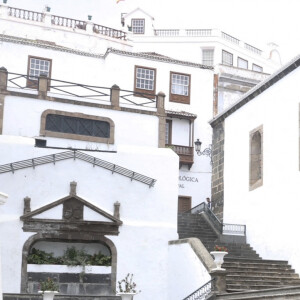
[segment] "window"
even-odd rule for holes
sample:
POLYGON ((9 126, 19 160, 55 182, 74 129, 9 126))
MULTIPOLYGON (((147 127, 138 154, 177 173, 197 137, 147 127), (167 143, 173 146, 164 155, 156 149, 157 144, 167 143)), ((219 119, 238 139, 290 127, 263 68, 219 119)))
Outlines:
POLYGON ((254 64, 252 66, 252 70, 258 72, 263 72, 263 68, 261 66, 254 64))
POLYGON ((132 19, 132 24, 131 22, 132 28, 132 32, 135 34, 144 34, 145 30, 145 19, 132 19))
POLYGON ((170 75, 170 101, 188 104, 190 103, 190 75, 186 74, 177 73, 171 72, 170 75))
POLYGON ((167 145, 171 145, 172 143, 172 120, 166 120, 165 135, 165 144, 167 145))
POLYGON ((37 57, 29 56, 28 59, 28 72, 27 87, 31 87, 36 88, 37 86, 38 78, 41 74, 48 76, 46 77, 51 77, 51 67, 52 61, 49 59, 37 57))
POLYGON ((187 211, 191 209, 191 197, 185 196, 179 196, 178 199, 178 213, 182 213, 187 211))
POLYGON ((228 52, 224 50, 222 50, 222 64, 227 65, 228 65, 232 66, 233 64, 233 54, 228 52))
MULTIPOLYGON (((137 66, 135 66, 135 83, 134 90, 137 92, 147 94, 151 94, 155 97, 155 89, 156 71, 157 70, 148 68, 137 66)), ((134 95, 137 96, 139 95, 134 95)))
POLYGON ((83 114, 79 113, 74 113, 52 110, 47 110, 42 114, 41 123, 41 129, 40 134, 43 136, 48 136, 69 139, 85 140, 87 141, 109 143, 111 144, 114 143, 114 124, 112 120, 108 118, 88 115, 83 114))
POLYGON ((248 69, 248 61, 239 57, 238 56, 237 66, 240 68, 244 69, 248 69))
POLYGON ((214 65, 214 50, 212 49, 203 49, 202 52, 202 63, 203 65, 212 66, 214 65))
POLYGON ((263 143, 263 128, 261 125, 260 127, 254 130, 250 133, 250 165, 249 184, 250 190, 256 189, 258 187, 262 185, 263 181, 263 151, 262 147, 263 143))

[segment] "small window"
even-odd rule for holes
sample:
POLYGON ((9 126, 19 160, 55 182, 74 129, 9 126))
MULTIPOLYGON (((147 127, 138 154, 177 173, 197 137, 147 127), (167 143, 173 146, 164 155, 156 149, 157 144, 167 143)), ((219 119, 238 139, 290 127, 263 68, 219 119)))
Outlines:
POLYGON ((188 196, 179 196, 178 199, 178 213, 183 213, 188 211, 191 210, 191 206, 192 198, 188 196))
MULTIPOLYGON (((156 71, 157 70, 148 68, 137 66, 135 68, 135 82, 134 91, 141 93, 147 94, 151 94, 155 97, 155 89, 156 71)), ((138 96, 137 94, 134 96, 138 96)))
POLYGON ((41 128, 40 132, 41 136, 45 136, 69 139, 83 140, 87 141, 114 144, 114 123, 110 118, 88 115, 80 113, 75 113, 53 110, 47 110, 43 112, 41 119, 41 128))
POLYGON ((227 65, 228 65, 232 66, 233 64, 233 54, 224 50, 222 50, 222 64, 227 65))
POLYGON ((132 32, 135 34, 144 34, 145 32, 145 19, 132 19, 132 32))
POLYGON ((252 66, 252 70, 258 72, 263 72, 263 67, 259 66, 260 65, 253 64, 252 66))
POLYGON ((249 184, 250 190, 256 189, 257 187, 262 186, 263 180, 263 128, 261 125, 260 127, 254 130, 250 133, 250 165, 249 184))
POLYGON ((172 143, 172 120, 166 120, 165 136, 165 144, 167 145, 171 145, 172 143))
POLYGON ((170 77, 171 75, 170 82, 170 101, 188 104, 190 103, 190 77, 192 77, 188 74, 175 73, 171 72, 170 77))
POLYGON ((202 52, 202 64, 208 66, 213 66, 214 64, 214 49, 203 49, 202 52))
POLYGON ((248 61, 239 57, 238 56, 237 66, 240 68, 244 69, 248 69, 248 61))
POLYGON ((28 61, 28 72, 27 87, 31 87, 35 88, 37 87, 38 77, 41 75, 46 75, 47 77, 51 77, 51 67, 52 61, 49 59, 37 57, 29 56, 28 61))

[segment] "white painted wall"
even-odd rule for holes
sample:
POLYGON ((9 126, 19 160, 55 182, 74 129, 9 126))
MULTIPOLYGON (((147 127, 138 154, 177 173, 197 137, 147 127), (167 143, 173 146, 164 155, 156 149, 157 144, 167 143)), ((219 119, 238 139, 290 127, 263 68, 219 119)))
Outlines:
MULTIPOLYGON (((19 218, 23 213, 23 198, 27 196, 31 198, 31 209, 34 210, 68 195, 71 181, 77 181, 77 195, 113 215, 113 204, 117 201, 121 202, 120 213, 123 224, 120 228, 120 236, 107 236, 116 246, 118 255, 117 280, 124 278, 128 272, 133 273, 137 286, 143 292, 135 297, 139 299, 167 299, 168 263, 168 241, 177 238, 177 193, 178 171, 178 158, 172 150, 146 147, 126 146, 119 145, 118 153, 92 153, 97 157, 117 164, 157 179, 156 187, 150 188, 143 184, 117 174, 112 174, 108 171, 79 160, 70 160, 22 170, 12 173, 1 174, 0 189, 11 195, 11 201, 0 208, 0 239, 5 242, 1 253, 5 259, 3 263, 3 272, 7 275, 3 279, 3 292, 19 292, 20 285, 22 248, 25 242, 34 233, 24 233, 22 229, 22 223, 19 218)), ((29 138, 0 136, 0 164, 36 157, 61 151, 33 147, 33 140, 29 138)))
POLYGON ((212 279, 209 273, 197 256, 194 251, 188 243, 182 244, 175 244, 169 245, 169 282, 168 287, 169 295, 168 300, 181 300, 183 299, 206 283, 212 279))
POLYGON ((298 200, 300 196, 299 185, 300 174, 299 169, 299 112, 300 94, 297 84, 300 78, 300 72, 298 68, 228 117, 225 122, 225 130, 224 195, 225 199, 224 210, 224 223, 247 224, 247 240, 263 258, 288 260, 296 271, 300 272, 300 259, 298 254, 300 250, 300 244, 298 238, 298 214, 300 205, 298 200), (251 130, 263 125, 263 186, 249 192, 249 135, 251 130))

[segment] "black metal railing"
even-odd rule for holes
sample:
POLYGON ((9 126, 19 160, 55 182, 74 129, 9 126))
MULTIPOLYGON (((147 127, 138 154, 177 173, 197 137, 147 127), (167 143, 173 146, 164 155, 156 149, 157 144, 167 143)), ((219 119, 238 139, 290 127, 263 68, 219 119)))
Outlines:
MULTIPOLYGON (((59 95, 77 97, 87 99, 110 102, 111 98, 112 88, 84 84, 49 78, 48 81, 48 92, 54 93, 59 95)), ((153 94, 137 92, 128 90, 124 90, 120 89, 120 104, 125 104, 145 107, 150 108, 156 108, 156 101, 157 95, 153 94)), ((38 88, 38 77, 15 73, 8 72, 8 87, 17 88, 27 90, 33 90, 38 88)))
POLYGON ((239 235, 246 236, 246 225, 236 224, 229 224, 220 222, 220 221, 217 217, 211 210, 205 202, 202 202, 202 203, 194 207, 190 210, 185 213, 198 214, 202 213, 200 212, 205 212, 209 219, 214 225, 215 227, 220 233, 225 234, 239 235))
POLYGON ((213 279, 208 282, 195 291, 185 298, 182 300, 205 300, 211 293, 211 292, 215 290, 215 279, 213 279))
POLYGON ((122 175, 131 179, 132 180, 138 181, 147 185, 150 187, 153 187, 156 181, 155 179, 149 177, 106 161, 84 153, 76 150, 69 150, 71 151, 60 152, 62 153, 52 154, 16 162, 0 165, 0 174, 10 172, 14 173, 14 172, 22 169, 31 167, 34 168, 41 165, 51 163, 55 164, 60 161, 70 159, 77 159, 85 161, 91 163, 93 167, 97 166, 103 168, 112 172, 112 174, 115 173, 122 175))

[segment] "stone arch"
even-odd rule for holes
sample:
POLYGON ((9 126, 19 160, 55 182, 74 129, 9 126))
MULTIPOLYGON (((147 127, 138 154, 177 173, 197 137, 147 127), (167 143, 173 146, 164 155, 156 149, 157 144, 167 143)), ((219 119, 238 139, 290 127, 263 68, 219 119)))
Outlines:
POLYGON ((111 253, 112 258, 111 267, 111 291, 114 295, 116 291, 116 285, 117 263, 117 251, 116 247, 112 241, 104 236, 95 234, 91 235, 83 234, 79 232, 73 232, 54 234, 56 233, 44 233, 40 232, 28 238, 26 242, 24 243, 22 253, 21 281, 21 293, 27 293, 28 280, 27 267, 27 258, 31 248, 36 242, 41 241, 51 241, 55 242, 62 241, 66 242, 67 241, 93 242, 104 243, 109 249, 111 253))
POLYGON ((263 151, 262 146, 263 146, 262 142, 263 138, 262 132, 262 126, 258 128, 251 132, 250 137, 250 165, 249 182, 250 190, 252 190, 262 185, 263 175, 263 151))

